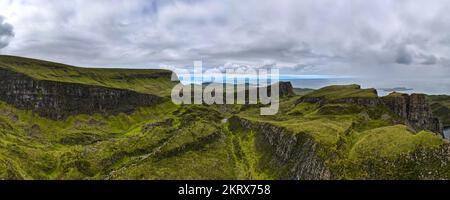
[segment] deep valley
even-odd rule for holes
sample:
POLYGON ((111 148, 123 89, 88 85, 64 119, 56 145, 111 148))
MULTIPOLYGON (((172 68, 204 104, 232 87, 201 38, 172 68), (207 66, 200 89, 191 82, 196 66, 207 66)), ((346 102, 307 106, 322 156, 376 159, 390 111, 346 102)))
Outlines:
POLYGON ((82 68, 33 59, 9 56, 0 56, 0 179, 86 180, 143 179, 205 179, 209 180, 228 179, 270 180, 274 179, 303 180, 356 179, 450 179, 450 143, 444 137, 444 127, 450 126, 450 96, 428 96, 424 94, 404 94, 394 92, 387 96, 380 97, 375 89, 365 89, 357 85, 334 85, 315 90, 292 88, 291 83, 282 83, 280 111, 275 116, 259 116, 260 105, 174 105, 170 99, 170 91, 176 83, 171 81, 171 72, 166 70, 103 69, 82 68))

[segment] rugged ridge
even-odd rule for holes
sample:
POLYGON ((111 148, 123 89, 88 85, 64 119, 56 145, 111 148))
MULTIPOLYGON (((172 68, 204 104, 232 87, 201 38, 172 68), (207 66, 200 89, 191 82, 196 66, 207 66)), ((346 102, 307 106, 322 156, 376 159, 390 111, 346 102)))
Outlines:
MULTIPOLYGON (((295 95, 293 86, 292 86, 291 82, 284 82, 280 81, 279 83, 278 81, 279 93, 279 97, 288 97, 293 96, 295 95)), ((270 97, 271 93, 271 90, 273 85, 271 85, 267 87, 258 88, 258 90, 260 89, 267 90, 267 93, 270 97)), ((248 94, 249 90, 246 90, 246 97, 248 97, 248 94)))
MULTIPOLYGON (((443 135, 443 126, 439 119, 433 115, 431 107, 427 101, 425 94, 413 94, 409 95, 407 94, 393 93, 385 97, 379 97, 374 89, 373 94, 376 97, 347 97, 332 99, 327 98, 324 96, 307 95, 300 98, 296 103, 317 103, 321 106, 328 104, 338 104, 342 103, 355 104, 366 107, 385 106, 397 115, 405 119, 403 123, 409 126, 416 131, 427 130, 443 135)), ((361 86, 354 86, 354 90, 361 90, 361 86)))
POLYGON ((0 100, 12 105, 20 109, 31 110, 44 117, 57 120, 66 118, 71 115, 82 114, 93 114, 98 113, 106 115, 109 114, 116 114, 122 112, 128 113, 133 111, 138 107, 152 105, 160 101, 162 98, 154 95, 137 93, 133 91, 96 86, 79 84, 40 80, 36 80, 26 75, 5 69, 0 69, 0 100))
POLYGON ((279 127, 266 123, 253 122, 239 117, 234 117, 230 119, 230 123, 236 128, 236 126, 241 129, 246 131, 250 131, 252 130, 257 132, 257 137, 261 137, 260 140, 270 147, 270 151, 272 152, 272 156, 270 160, 270 165, 274 166, 279 169, 284 167, 287 171, 281 175, 280 179, 303 180, 328 180, 332 178, 332 176, 328 168, 326 167, 324 162, 317 156, 319 146, 314 139, 306 134, 294 134, 281 127, 279 127))
POLYGON ((280 97, 291 96, 295 95, 293 87, 291 83, 292 82, 279 82, 279 91, 280 97))
POLYGON ((304 103, 302 102, 309 103, 317 103, 321 106, 328 104, 337 104, 344 103, 355 104, 367 107, 374 107, 383 104, 382 100, 377 98, 356 97, 343 98, 330 100, 320 97, 301 97, 297 103, 304 103))
POLYGON ((406 123, 410 126, 417 131, 420 130, 427 130, 443 134, 443 126, 439 119, 435 117, 432 112, 431 107, 426 99, 426 95, 422 94, 410 94, 412 95, 404 94, 398 95, 390 95, 382 98, 384 104, 392 110, 396 114, 406 119, 406 123))

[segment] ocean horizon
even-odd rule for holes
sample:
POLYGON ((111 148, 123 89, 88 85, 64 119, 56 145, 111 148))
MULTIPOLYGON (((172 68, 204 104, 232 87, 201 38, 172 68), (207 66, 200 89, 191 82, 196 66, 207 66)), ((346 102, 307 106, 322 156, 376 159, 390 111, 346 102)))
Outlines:
MULTIPOLYGON (((277 81, 291 82, 294 88, 300 88, 317 89, 331 85, 341 85, 356 84, 361 85, 362 88, 375 88, 378 92, 378 96, 385 96, 394 91, 410 94, 415 93, 422 93, 432 95, 450 95, 450 80, 444 79, 437 79, 429 80, 425 79, 421 80, 402 80, 402 79, 386 81, 379 81, 377 82, 370 79, 346 76, 324 75, 298 75, 280 74, 277 81)), ((218 80, 211 77, 221 77, 216 75, 191 76, 189 80, 185 79, 183 75, 177 77, 184 84, 193 84, 216 83, 222 83, 224 82, 228 84, 246 83, 251 82, 255 83, 258 79, 256 76, 252 76, 248 77, 244 75, 239 75, 235 78, 223 79, 219 78, 218 80)))

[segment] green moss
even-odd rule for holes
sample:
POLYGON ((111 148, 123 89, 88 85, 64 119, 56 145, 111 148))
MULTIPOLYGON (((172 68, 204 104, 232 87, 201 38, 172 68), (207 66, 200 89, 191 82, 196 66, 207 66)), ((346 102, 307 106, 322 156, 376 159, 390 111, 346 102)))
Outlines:
POLYGON ((400 125, 395 126, 389 126, 366 131, 361 134, 360 138, 350 153, 350 158, 384 157, 394 157, 403 154, 409 153, 415 150, 419 147, 432 148, 436 148, 443 144, 444 141, 438 136, 430 132, 423 131, 417 134, 410 132, 406 126, 400 125))
MULTIPOLYGON (((410 178, 417 179, 424 176, 418 174, 428 170, 437 169, 442 177, 447 177, 445 170, 440 168, 438 163, 428 164, 424 161, 419 165, 414 165, 414 168, 408 168, 407 165, 412 165, 410 161, 406 162, 409 158, 404 158, 419 151, 432 152, 439 149, 445 142, 441 137, 429 132, 424 131, 416 134, 409 131, 405 125, 393 125, 402 119, 395 115, 387 108, 381 105, 373 107, 364 107, 348 103, 319 105, 307 103, 295 104, 289 99, 284 99, 281 104, 286 104, 277 116, 256 116, 257 108, 252 108, 238 115, 255 123, 266 123, 285 128, 292 134, 301 134, 311 136, 319 145, 317 153, 321 157, 337 179, 405 179, 410 178), (399 168, 404 168, 402 172, 399 168)), ((425 159, 438 159, 434 154, 425 159)))
POLYGON ((439 118, 444 125, 444 126, 449 127, 450 127, 450 96, 442 95, 437 95, 435 96, 428 96, 428 99, 431 105, 432 111, 435 116, 439 118))
POLYGON ((313 89, 303 88, 294 88, 293 90, 296 95, 305 95, 314 91, 313 89))
POLYGON ((306 103, 302 103, 297 105, 286 113, 289 115, 298 116, 302 116, 310 114, 315 111, 319 108, 319 106, 318 104, 306 103))
POLYGON ((232 149, 234 153, 235 157, 235 161, 238 168, 237 170, 239 179, 262 180, 269 180, 274 179, 279 176, 275 174, 280 172, 280 168, 274 170, 273 166, 270 166, 268 161, 271 157, 269 150, 270 148, 263 143, 257 133, 253 131, 246 131, 234 129, 234 131, 229 133, 233 143, 232 149))
POLYGON ((386 96, 387 97, 400 97, 405 94, 398 92, 393 92, 386 96))
POLYGON ((360 113, 362 110, 362 108, 360 106, 351 104, 326 104, 328 105, 323 106, 318 109, 317 114, 324 115, 347 115, 360 113))
POLYGON ((345 145, 348 153, 342 154, 339 158, 329 162, 331 168, 337 176, 338 179, 387 179, 391 180, 418 179, 435 179, 438 177, 449 177, 449 167, 445 165, 446 160, 445 155, 440 155, 441 149, 446 142, 436 135, 432 133, 423 131, 417 134, 408 131, 408 128, 402 125, 384 127, 366 131, 361 133, 354 132, 345 145))
MULTIPOLYGON (((329 104, 297 103, 299 96, 282 98, 279 113, 273 116, 259 116, 261 105, 230 105, 224 106, 190 105, 176 106, 167 99, 159 105, 140 108, 131 114, 119 114, 107 117, 100 115, 83 115, 71 116, 64 120, 56 121, 40 117, 32 112, 17 109, 0 101, 0 179, 276 179, 285 178, 295 160, 284 163, 273 162, 276 153, 263 136, 255 130, 245 131, 228 119, 235 115, 249 120, 253 123, 263 123, 284 128, 287 132, 301 138, 313 139, 317 146, 317 154, 337 179, 364 179, 377 178, 386 179, 423 177, 421 173, 431 170, 440 171, 435 177, 448 177, 444 167, 440 166, 440 158, 435 156, 435 150, 445 143, 441 138, 428 132, 412 133, 403 125, 394 125, 394 121, 402 121, 383 106, 367 107, 347 103, 329 104), (431 155, 427 159, 410 161, 408 155, 431 155)), ((26 74, 36 79, 95 85, 134 90, 140 92, 167 96, 173 84, 169 79, 170 73, 162 70, 141 70, 77 68, 56 63, 0 55, 0 67, 26 74)), ((372 89, 362 89, 357 85, 327 87, 305 94, 308 97, 317 97, 329 99, 352 98, 374 98, 378 94, 372 89)), ((447 106, 441 96, 431 99, 440 105, 447 106)), ((441 109, 433 106, 434 111, 441 109)))
POLYGON ((6 69, 25 74, 37 80, 44 80, 92 85, 131 90, 142 93, 153 94, 161 96, 169 96, 172 88, 177 83, 171 81, 171 76, 172 72, 166 70, 146 69, 121 69, 113 68, 109 69, 91 68, 82 68, 56 63, 33 59, 11 56, 6 56, 0 55, 0 68, 6 69))
POLYGON ((306 97, 321 98, 325 98, 329 100, 339 99, 346 98, 376 98, 377 96, 377 91, 374 89, 363 89, 358 85, 333 85, 335 86, 330 86, 319 89, 304 95, 306 97))

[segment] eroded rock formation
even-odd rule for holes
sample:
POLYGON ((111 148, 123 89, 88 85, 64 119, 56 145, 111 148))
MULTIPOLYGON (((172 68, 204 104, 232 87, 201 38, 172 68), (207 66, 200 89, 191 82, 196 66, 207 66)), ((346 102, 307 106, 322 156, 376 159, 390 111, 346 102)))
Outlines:
POLYGON ((128 113, 132 112, 139 106, 146 106, 155 104, 162 99, 158 96, 146 94, 142 94, 132 91, 97 86, 69 83, 49 81, 37 80, 23 74, 4 69, 0 69, 0 100, 12 105, 20 109, 31 110, 43 117, 57 120, 66 118, 71 115, 82 114, 93 114, 97 113, 104 114, 116 114, 121 112, 128 113))
POLYGON ((439 119, 433 116, 430 105, 426 100, 426 96, 423 94, 414 94, 410 95, 406 94, 399 95, 382 97, 384 104, 388 107, 396 114, 406 119, 406 123, 417 131, 422 130, 427 130, 443 134, 443 126, 439 119))
POLYGON ((426 95, 422 94, 414 94, 410 95, 406 94, 394 94, 384 97, 354 97, 333 99, 329 99, 322 97, 309 97, 307 96, 299 98, 298 103, 306 102, 309 103, 317 103, 322 106, 326 104, 338 104, 342 103, 355 104, 366 107, 386 106, 395 114, 405 119, 403 123, 409 126, 416 131, 427 130, 443 135, 443 126, 439 119, 433 115, 430 104, 426 100, 426 95))
POLYGON ((294 90, 293 92, 293 87, 291 83, 292 82, 279 82, 279 92, 281 97, 287 96, 291 96, 295 95, 294 90))
POLYGON ((318 150, 319 146, 312 137, 307 134, 294 134, 283 128, 265 123, 257 123, 238 117, 234 117, 229 120, 232 126, 248 131, 253 131, 257 132, 257 140, 263 142, 264 146, 270 148, 265 150, 271 151, 270 161, 269 165, 274 166, 279 170, 282 168, 287 170, 281 174, 280 179, 309 180, 327 180, 332 179, 331 173, 323 161, 318 155, 318 150))

